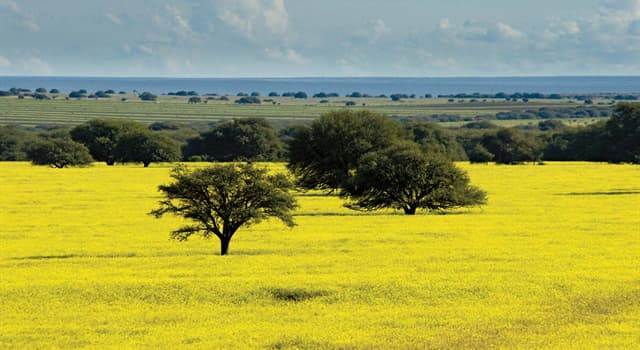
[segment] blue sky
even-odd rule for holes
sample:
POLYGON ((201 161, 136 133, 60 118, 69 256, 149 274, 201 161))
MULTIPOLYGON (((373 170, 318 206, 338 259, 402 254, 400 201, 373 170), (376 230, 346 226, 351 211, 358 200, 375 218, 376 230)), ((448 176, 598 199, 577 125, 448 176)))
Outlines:
POLYGON ((484 0, 433 1, 429 0, 369 0, 365 1, 323 0, 55 0, 0 0, 0 75, 142 76, 205 77, 373 76, 511 76, 536 75, 640 75, 640 0, 484 0))

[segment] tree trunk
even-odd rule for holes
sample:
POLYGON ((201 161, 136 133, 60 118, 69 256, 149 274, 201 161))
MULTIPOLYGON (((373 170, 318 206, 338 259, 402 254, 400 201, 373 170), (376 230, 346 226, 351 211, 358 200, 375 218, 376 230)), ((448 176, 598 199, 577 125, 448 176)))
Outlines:
POLYGON ((147 161, 143 162, 143 164, 145 168, 149 167, 150 163, 151 162, 145 162, 147 161))
POLYGON ((108 166, 113 166, 115 163, 115 161, 113 160, 107 160, 106 163, 108 166))
POLYGON ((229 238, 225 237, 220 239, 221 243, 221 256, 227 255, 228 253, 229 245, 231 238, 229 238))
POLYGON ((417 208, 413 207, 405 207, 404 210, 405 214, 408 215, 415 215, 416 211, 417 208))

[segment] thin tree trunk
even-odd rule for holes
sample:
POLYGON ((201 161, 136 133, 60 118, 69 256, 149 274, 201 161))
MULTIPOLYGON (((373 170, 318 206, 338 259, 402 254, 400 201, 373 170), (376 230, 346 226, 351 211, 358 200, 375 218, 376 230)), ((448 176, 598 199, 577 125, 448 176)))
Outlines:
POLYGON ((220 239, 221 243, 221 256, 227 255, 228 253, 229 245, 231 238, 230 238, 225 237, 220 239))

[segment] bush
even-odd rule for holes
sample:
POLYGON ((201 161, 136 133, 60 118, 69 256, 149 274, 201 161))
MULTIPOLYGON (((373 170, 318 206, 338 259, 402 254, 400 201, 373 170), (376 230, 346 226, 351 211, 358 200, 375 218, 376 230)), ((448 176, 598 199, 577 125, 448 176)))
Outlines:
POLYGON ((261 104, 261 100, 257 97, 253 96, 248 96, 250 97, 241 97, 241 98, 236 100, 235 103, 238 104, 261 104))
POLYGON ((157 96, 149 92, 143 92, 143 93, 139 95, 139 99, 143 101, 155 101, 157 100, 157 96))

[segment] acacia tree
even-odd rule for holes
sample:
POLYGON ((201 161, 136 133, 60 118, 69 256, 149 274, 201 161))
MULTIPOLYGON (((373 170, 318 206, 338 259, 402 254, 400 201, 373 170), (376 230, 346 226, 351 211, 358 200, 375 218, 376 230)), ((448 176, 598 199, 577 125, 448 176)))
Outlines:
POLYGON ((345 206, 352 209, 369 211, 385 208, 403 209, 406 215, 414 215, 417 209, 437 210, 484 204, 486 200, 486 194, 481 190, 469 184, 469 179, 463 170, 459 169, 449 160, 440 155, 425 155, 416 144, 405 142, 396 144, 383 150, 369 153, 361 158, 356 169, 347 186, 343 191, 343 195, 352 201, 345 206))
POLYGON ((221 255, 227 255, 231 238, 240 227, 255 224, 268 217, 275 217, 290 227, 295 226, 291 212, 297 205, 294 197, 289 191, 293 186, 284 174, 269 175, 266 168, 256 168, 251 163, 242 165, 221 165, 198 169, 191 171, 181 164, 175 168, 170 176, 176 181, 172 184, 158 186, 165 199, 160 202, 160 207, 150 213, 158 219, 166 214, 181 216, 194 223, 171 232, 171 238, 181 241, 185 241, 194 234, 201 234, 204 238, 218 237, 221 243, 221 255))

